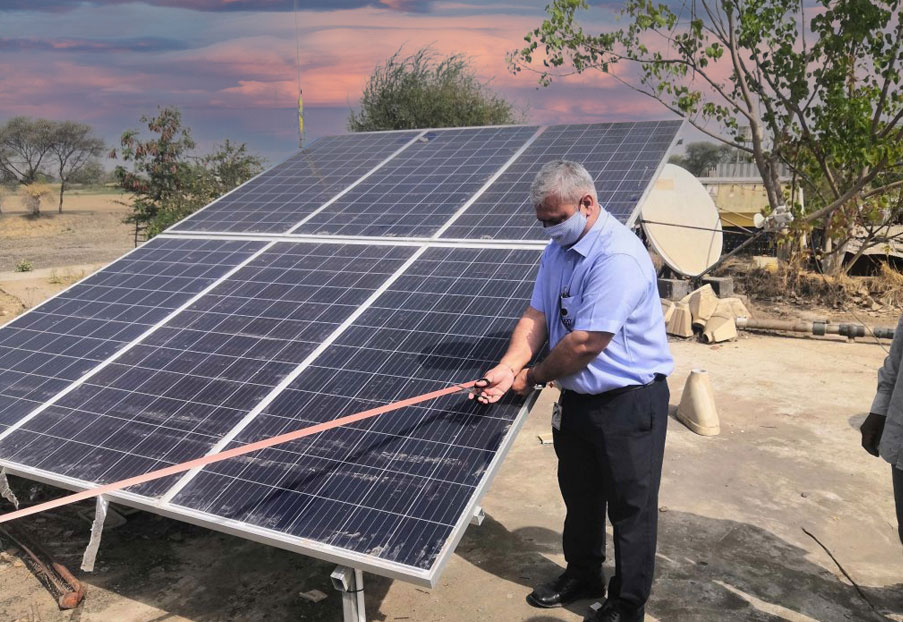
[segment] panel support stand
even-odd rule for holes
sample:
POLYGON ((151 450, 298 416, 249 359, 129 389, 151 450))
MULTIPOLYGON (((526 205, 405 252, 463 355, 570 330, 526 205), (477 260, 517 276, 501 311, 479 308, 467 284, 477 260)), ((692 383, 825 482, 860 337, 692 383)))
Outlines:
POLYGON ((0 496, 8 501, 13 505, 15 509, 19 509, 19 503, 14 493, 9 485, 5 468, 0 468, 0 496))
POLYGON ((342 593, 343 605, 343 622, 366 622, 362 572, 354 568, 342 566, 337 566, 330 576, 334 588, 342 593))
POLYGON ((481 506, 477 506, 474 510, 473 514, 470 521, 470 524, 478 526, 482 525, 485 518, 485 514, 481 506))
POLYGON ((109 501, 104 495, 100 495, 96 499, 95 517, 92 525, 90 539, 83 556, 81 569, 86 572, 93 572, 97 555, 101 541, 104 523, 106 519, 109 508, 109 501))

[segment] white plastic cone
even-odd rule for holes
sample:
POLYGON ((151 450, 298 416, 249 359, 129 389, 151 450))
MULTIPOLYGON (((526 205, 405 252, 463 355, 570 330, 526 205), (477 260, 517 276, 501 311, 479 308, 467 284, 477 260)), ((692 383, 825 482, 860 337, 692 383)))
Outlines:
POLYGON ((705 369, 693 369, 686 382, 679 407, 676 415, 677 419, 697 434, 705 436, 712 436, 720 434, 720 425, 709 375, 705 369))

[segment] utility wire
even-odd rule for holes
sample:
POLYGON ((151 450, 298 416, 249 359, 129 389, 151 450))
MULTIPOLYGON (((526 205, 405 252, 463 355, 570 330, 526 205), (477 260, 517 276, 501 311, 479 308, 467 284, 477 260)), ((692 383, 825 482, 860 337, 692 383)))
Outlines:
POLYGON ((722 229, 711 228, 680 224, 649 220, 648 219, 644 219, 639 222, 643 223, 687 229, 734 234, 745 235, 750 236, 757 235, 758 232, 751 232, 742 227, 738 227, 742 231, 730 231, 726 232, 722 229))

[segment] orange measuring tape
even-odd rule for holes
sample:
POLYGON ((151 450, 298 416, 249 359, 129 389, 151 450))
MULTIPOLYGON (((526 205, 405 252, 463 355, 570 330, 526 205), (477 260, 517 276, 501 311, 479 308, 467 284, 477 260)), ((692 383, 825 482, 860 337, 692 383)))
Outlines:
POLYGON ((116 482, 89 489, 56 499, 8 513, 0 515, 0 523, 6 522, 105 494, 150 481, 260 450, 338 427, 370 418, 407 406, 413 405, 472 388, 480 380, 476 380, 399 401, 259 441, 240 447, 208 455, 186 462, 174 465, 116 482))

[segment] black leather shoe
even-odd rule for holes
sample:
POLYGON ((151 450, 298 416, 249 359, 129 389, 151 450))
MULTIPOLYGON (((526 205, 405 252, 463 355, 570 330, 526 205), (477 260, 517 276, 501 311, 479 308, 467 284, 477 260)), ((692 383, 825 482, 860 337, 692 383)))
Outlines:
POLYGON ((570 603, 581 598, 598 597, 604 595, 604 582, 600 579, 592 582, 571 577, 566 574, 563 574, 555 580, 537 587, 526 597, 527 603, 535 607, 546 608, 559 607, 570 603))
POLYGON ((644 622, 645 616, 645 611, 644 607, 636 608, 630 607, 625 603, 616 599, 609 599, 604 602, 600 608, 592 613, 584 619, 584 622, 644 622))

